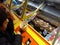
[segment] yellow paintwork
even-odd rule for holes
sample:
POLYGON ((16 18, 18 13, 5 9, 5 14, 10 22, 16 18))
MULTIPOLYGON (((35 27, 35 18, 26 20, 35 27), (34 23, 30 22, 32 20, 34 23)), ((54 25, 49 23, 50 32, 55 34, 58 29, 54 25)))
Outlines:
POLYGON ((27 33, 36 41, 39 45, 46 45, 46 43, 42 41, 44 40, 40 39, 40 37, 34 32, 27 26, 26 29, 27 33))
POLYGON ((24 45, 23 42, 22 45, 24 45))
POLYGON ((13 17, 14 17, 15 20, 13 20, 14 25, 14 29, 15 29, 19 26, 21 26, 19 25, 23 22, 19 20, 21 19, 17 19, 19 18, 15 16, 17 15, 14 15, 13 11, 11 12, 13 17))
POLYGON ((28 0, 25 0, 23 7, 22 15, 21 18, 23 19, 26 15, 26 9, 28 4, 28 0))

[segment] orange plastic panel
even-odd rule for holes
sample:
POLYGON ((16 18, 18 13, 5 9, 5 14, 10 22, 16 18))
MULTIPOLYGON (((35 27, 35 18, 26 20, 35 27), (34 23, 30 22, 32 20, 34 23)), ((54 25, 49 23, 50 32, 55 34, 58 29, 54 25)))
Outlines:
POLYGON ((38 43, 26 32, 25 31, 22 35, 23 39, 22 41, 24 44, 25 45, 26 45, 27 40, 30 39, 31 43, 30 41, 30 45, 38 45, 38 43))

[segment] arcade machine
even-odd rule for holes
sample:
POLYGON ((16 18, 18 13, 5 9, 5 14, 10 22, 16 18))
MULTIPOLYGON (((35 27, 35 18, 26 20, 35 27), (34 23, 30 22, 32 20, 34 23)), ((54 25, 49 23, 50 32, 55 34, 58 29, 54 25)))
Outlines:
POLYGON ((23 41, 22 39, 22 45, 56 45, 55 42, 57 42, 56 39, 58 40, 56 37, 56 35, 59 39, 59 36, 57 36, 59 32, 60 30, 60 14, 59 16, 60 12, 60 9, 58 8, 54 5, 53 6, 51 2, 49 2, 49 0, 48 1, 38 0, 39 1, 35 0, 6 0, 4 3, 4 5, 1 5, 4 7, 8 10, 11 15, 12 20, 13 18, 14 27, 15 31, 13 32, 20 31, 22 32, 23 41))

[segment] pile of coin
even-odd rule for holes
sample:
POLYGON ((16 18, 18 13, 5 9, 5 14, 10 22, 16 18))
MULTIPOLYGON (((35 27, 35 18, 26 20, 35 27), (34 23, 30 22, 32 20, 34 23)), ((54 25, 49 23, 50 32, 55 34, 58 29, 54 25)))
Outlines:
POLYGON ((54 29, 56 29, 54 27, 47 22, 44 21, 44 20, 37 18, 36 17, 33 21, 33 23, 34 23, 36 27, 38 27, 43 30, 48 30, 46 31, 50 32, 54 29))

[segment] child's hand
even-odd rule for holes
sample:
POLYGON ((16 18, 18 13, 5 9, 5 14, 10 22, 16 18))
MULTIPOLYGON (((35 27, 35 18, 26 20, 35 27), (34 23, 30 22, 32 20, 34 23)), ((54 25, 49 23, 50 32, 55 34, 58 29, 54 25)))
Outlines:
POLYGON ((21 32, 19 31, 14 31, 15 35, 21 35, 21 32))

